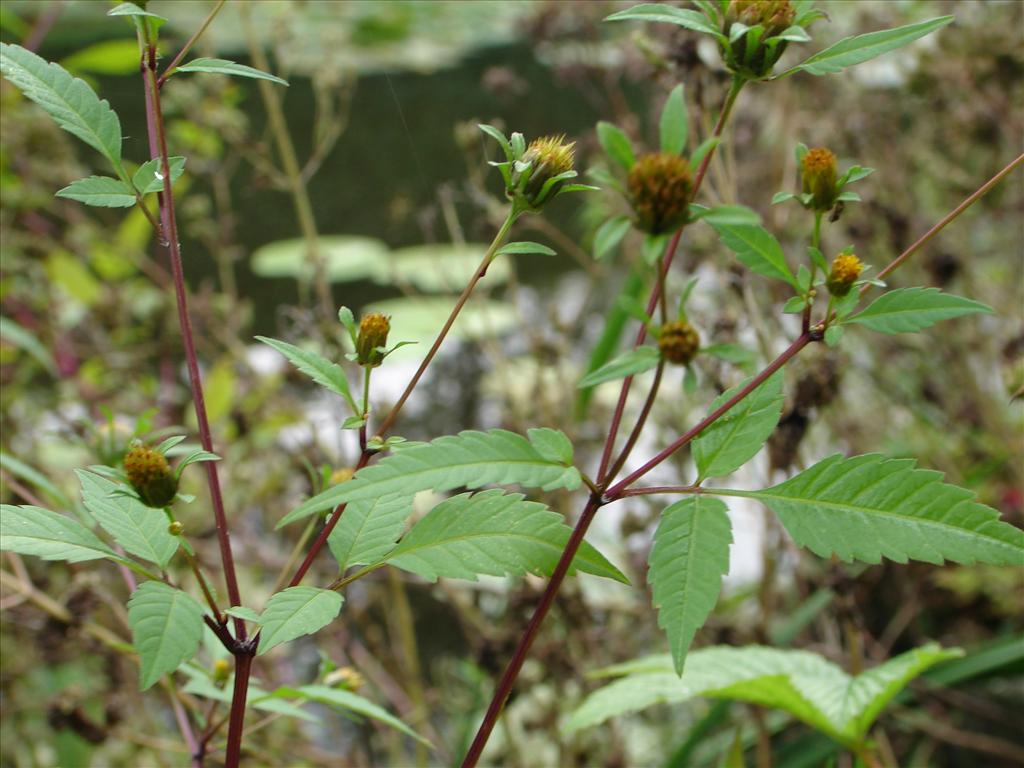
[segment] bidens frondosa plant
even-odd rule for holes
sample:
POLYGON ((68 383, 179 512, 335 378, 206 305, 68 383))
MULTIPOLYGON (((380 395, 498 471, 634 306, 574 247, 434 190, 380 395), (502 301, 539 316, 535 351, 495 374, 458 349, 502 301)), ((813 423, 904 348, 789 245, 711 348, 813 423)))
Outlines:
MULTIPOLYGON (((75 563, 102 558, 122 566, 131 644, 116 637, 110 646, 137 655, 142 690, 162 682, 193 766, 204 766, 223 741, 224 765, 242 764, 248 707, 301 718, 309 701, 373 719, 427 749, 428 739, 373 701, 390 672, 372 664, 366 685, 359 671, 323 662, 303 680, 264 691, 252 671, 260 656, 350 615, 344 599, 351 584, 389 568, 429 580, 540 576, 548 581, 509 658, 462 765, 476 765, 564 579, 581 572, 628 584, 631 579, 585 539, 590 525, 603 508, 634 496, 667 497, 653 533, 645 577, 668 653, 607 671, 622 678, 590 694, 563 722, 570 733, 654 703, 708 694, 786 710, 868 765, 878 763, 871 727, 886 705, 914 676, 962 652, 928 643, 853 676, 812 652, 762 647, 689 649, 717 603, 734 536, 725 498, 756 500, 768 509, 795 545, 825 559, 868 564, 896 561, 1021 564, 1024 535, 964 490, 906 458, 832 455, 767 488, 728 481, 766 445, 784 412, 788 363, 812 345, 839 345, 846 330, 911 333, 947 319, 993 311, 982 303, 923 286, 889 289, 882 280, 1022 162, 1018 157, 870 280, 852 247, 828 262, 822 249, 827 227, 857 195, 843 187, 871 173, 856 165, 839 174, 834 149, 797 147, 799 179, 772 202, 796 199, 805 242, 784 247, 752 207, 699 203, 704 180, 744 86, 798 73, 828 75, 878 56, 949 24, 950 17, 847 38, 778 73, 790 43, 810 43, 807 27, 825 15, 808 2, 697 2, 698 10, 651 3, 612 15, 610 20, 666 22, 715 39, 732 79, 703 135, 694 139, 684 85, 671 88, 659 116, 655 148, 602 120, 595 132, 609 163, 591 168, 613 215, 594 232, 594 256, 606 260, 636 249, 629 280, 578 382, 580 397, 610 382, 619 392, 595 460, 556 428, 470 430, 413 443, 390 433, 478 284, 498 256, 555 252, 541 243, 507 240, 520 216, 542 214, 554 197, 597 187, 574 183, 576 143, 556 134, 531 141, 480 125, 499 145, 504 198, 491 201, 501 223, 417 368, 390 409, 371 398, 372 379, 391 373, 389 339, 398 314, 337 312, 343 348, 324 355, 307 344, 257 337, 339 400, 339 424, 359 450, 352 469, 313 471, 314 493, 277 519, 277 528, 301 521, 306 530, 275 584, 252 585, 237 577, 230 531, 246 508, 226 512, 188 307, 175 203, 185 159, 170 155, 161 99, 180 74, 216 73, 287 84, 266 72, 220 59, 186 59, 195 38, 162 69, 157 55, 162 18, 128 2, 109 12, 131 22, 138 40, 150 153, 135 164, 123 157, 120 119, 88 84, 19 45, 0 46, 0 63, 5 79, 108 161, 111 175, 75 180, 57 194, 93 206, 142 210, 169 262, 200 447, 185 450, 181 437, 129 447, 121 465, 79 471, 83 517, 33 504, 3 507, 0 546, 10 552, 75 563), (691 228, 708 226, 717 257, 745 280, 771 282, 782 313, 795 313, 788 346, 761 354, 720 338, 720 323, 691 321, 687 301, 706 287, 692 278, 677 292, 673 272, 679 244, 691 228), (664 382, 682 376, 688 399, 707 395, 706 415, 640 461, 630 461, 664 382), (191 500, 178 492, 182 468, 204 461, 219 569, 211 569, 174 517, 191 500), (718 393, 696 383, 699 364, 711 358, 749 373, 718 393), (549 491, 582 506, 573 528, 547 504, 549 491), (197 662, 208 629, 224 658, 197 662), (675 484, 643 484, 655 468, 679 477, 675 484), (637 322, 631 344, 620 344, 627 317, 637 322), (414 514, 414 500, 426 491, 434 504, 414 514), (630 400, 640 404, 634 424, 625 419, 630 400), (329 576, 311 569, 332 556, 329 576), (223 593, 212 586, 212 570, 224 581, 223 593), (176 686, 187 676, 187 697, 176 686)), ((400 589, 382 611, 403 611, 400 589)))

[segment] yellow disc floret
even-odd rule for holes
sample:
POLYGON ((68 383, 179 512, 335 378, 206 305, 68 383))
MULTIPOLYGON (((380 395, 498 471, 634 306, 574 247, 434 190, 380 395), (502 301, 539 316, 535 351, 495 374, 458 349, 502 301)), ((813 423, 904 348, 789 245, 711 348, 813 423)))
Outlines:
POLYGON ((149 506, 162 508, 171 504, 177 492, 177 479, 166 458, 163 454, 139 442, 129 450, 123 461, 125 472, 130 483, 144 503, 149 506))
POLYGON ((838 193, 837 187, 836 156, 829 150, 825 148, 815 148, 810 150, 804 155, 801 165, 801 176, 803 192, 811 194, 811 199, 808 205, 811 209, 824 212, 830 210, 834 207, 838 193))
POLYGON ((830 272, 826 281, 826 286, 832 295, 838 297, 846 296, 855 282, 860 276, 864 266, 860 259, 852 253, 844 253, 839 255, 833 260, 830 272))
POLYGON ((374 367, 380 366, 384 358, 383 348, 386 347, 388 335, 390 330, 390 316, 378 313, 371 313, 362 317, 357 334, 356 349, 358 363, 363 366, 374 367))

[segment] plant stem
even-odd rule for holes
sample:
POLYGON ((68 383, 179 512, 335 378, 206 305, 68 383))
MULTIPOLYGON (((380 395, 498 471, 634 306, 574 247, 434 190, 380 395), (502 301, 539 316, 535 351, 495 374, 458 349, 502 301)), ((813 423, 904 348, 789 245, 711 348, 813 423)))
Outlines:
POLYGON ((475 272, 460 296, 426 356, 409 382, 401 396, 378 428, 376 434, 382 438, 393 424, 406 401, 433 359, 449 331, 479 280, 484 277, 489 266, 520 212, 510 211, 475 272))
MULTIPOLYGON (((161 159, 164 189, 159 198, 162 226, 172 270, 178 316, 201 444, 204 450, 213 452, 214 448, 206 408, 188 305, 176 220, 165 130, 156 71, 156 40, 146 40, 143 71, 146 88, 146 116, 151 155, 161 159)), ((234 606, 241 605, 240 596, 231 547, 229 530, 215 462, 204 462, 215 520, 219 547, 230 604, 234 606)), ((235 623, 236 634, 241 641, 245 638, 244 622, 236 618, 235 623)))
POLYGON ((705 488, 695 485, 687 486, 652 486, 646 487, 625 489, 619 494, 619 498, 647 495, 668 494, 699 494, 707 492, 705 488))
POLYGON ((218 2, 200 27, 186 43, 160 76, 157 80, 157 87, 161 88, 167 79, 174 71, 209 26, 225 4, 227 0, 218 0, 218 2))
POLYGON ((658 393, 665 365, 663 358, 658 364, 649 392, 635 424, 618 458, 607 474, 607 480, 614 478, 626 462, 642 431, 658 393))
MULTIPOLYGON (((814 211, 814 228, 812 234, 812 247, 820 251, 821 225, 823 216, 823 212, 819 211, 814 211)), ((805 334, 809 331, 811 322, 811 312, 812 308, 808 295, 808 301, 803 311, 802 320, 802 330, 805 334)), ((815 260, 811 258, 811 279, 808 288, 809 292, 813 290, 814 279, 816 274, 817 264, 815 260)), ((827 311, 826 318, 829 314, 827 311)))
POLYGON ((240 764, 241 747, 246 699, 252 663, 255 650, 241 650, 235 652, 236 666, 229 721, 225 760, 225 768, 238 768, 240 764))
POLYGON ((599 497, 592 495, 578 520, 526 629, 521 638, 510 661, 497 685, 496 689, 484 718, 462 763, 462 768, 471 768, 476 765, 503 708, 506 700, 543 622, 568 571, 570 565, 594 516, 602 504, 599 497))
POLYGON ((211 609, 218 624, 222 624, 226 623, 224 617, 219 608, 210 590, 205 577, 202 572, 196 559, 189 550, 187 542, 182 542, 186 545, 180 548, 200 586, 207 603, 211 609))

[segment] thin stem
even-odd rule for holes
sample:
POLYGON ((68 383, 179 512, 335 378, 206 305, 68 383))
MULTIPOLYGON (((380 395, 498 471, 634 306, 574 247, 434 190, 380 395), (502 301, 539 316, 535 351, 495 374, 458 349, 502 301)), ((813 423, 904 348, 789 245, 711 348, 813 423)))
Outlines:
POLYGON ((803 333, 770 364, 725 402, 683 435, 642 466, 607 491, 605 498, 609 500, 619 498, 622 492, 638 479, 646 474, 692 440, 747 396, 811 342, 818 340, 817 336, 810 333, 803 333))
POLYGON ((246 699, 254 651, 237 651, 235 655, 236 661, 234 684, 229 719, 225 763, 226 768, 239 768, 246 699))
POLYGON ((672 494, 699 494, 708 492, 704 488, 694 485, 687 486, 655 486, 625 489, 619 494, 619 498, 647 495, 672 494))
POLYGON ((336 591, 340 590, 349 584, 383 567, 385 563, 375 563, 364 567, 346 577, 340 577, 330 584, 326 589, 336 591))
POLYGON ((192 759, 192 768, 203 768, 203 757, 200 753, 199 745, 185 709, 178 697, 177 691, 171 678, 165 678, 167 681, 164 686, 170 698, 177 725, 185 741, 192 759))
MULTIPOLYGON (((151 155, 161 159, 164 190, 159 196, 161 219, 172 270, 178 317, 187 365, 201 445, 205 451, 214 452, 188 306, 175 212, 167 145, 160 96, 156 75, 156 41, 146 40, 144 76, 147 96, 146 102, 147 124, 151 155)), ((241 605, 240 596, 230 540, 230 535, 217 472, 217 462, 204 462, 209 486, 225 580, 231 606, 241 605)), ((245 636, 244 622, 235 619, 236 636, 244 640, 245 636)))
MULTIPOLYGON (((734 76, 730 88, 710 138, 720 137, 728 120, 740 92, 747 81, 739 76, 734 76)), ((714 146, 704 157, 694 178, 694 197, 701 186, 715 152, 714 146)))
POLYGON ((225 620, 210 590, 206 579, 200 568, 196 559, 190 551, 187 542, 183 542, 184 546, 180 548, 200 586, 207 603, 211 609, 218 624, 224 624, 225 620))
POLYGON ((473 275, 460 296, 426 356, 409 382, 401 396, 378 428, 376 434, 382 438, 393 424, 405 403, 434 357, 479 280, 484 277, 489 266, 519 214, 514 210, 509 213, 473 275))
POLYGON ((626 462, 641 433, 658 394, 659 388, 665 365, 663 358, 658 364, 652 383, 646 399, 636 422, 617 460, 607 474, 608 479, 614 478, 626 462))
POLYGON ((908 258, 927 243, 940 231, 1003 179, 1007 175, 1024 163, 1024 154, 1021 154, 979 188, 923 235, 887 266, 877 274, 877 278, 881 279, 897 268, 908 258))
POLYGON ((477 764, 489 737, 500 715, 508 696, 542 624, 569 569, 571 563, 601 503, 599 497, 591 496, 566 545, 544 592, 520 640, 508 665, 499 681, 488 709, 472 743, 462 763, 462 768, 471 768, 477 764))
POLYGON ((157 87, 161 88, 167 79, 174 71, 178 66, 182 60, 201 37, 225 4, 227 0, 219 0, 216 5, 199 28, 185 44, 157 80, 157 87))
MULTIPOLYGON (((823 211, 814 211, 814 226, 812 234, 812 247, 820 251, 821 229, 821 224, 823 216, 823 211)), ((811 320, 811 313, 812 307, 808 297, 807 303, 803 310, 802 319, 802 330, 805 334, 810 330, 811 320)), ((814 279, 816 274, 817 264, 815 260, 811 258, 811 278, 808 290, 813 290, 814 279)), ((825 313, 827 318, 829 313, 825 313)))

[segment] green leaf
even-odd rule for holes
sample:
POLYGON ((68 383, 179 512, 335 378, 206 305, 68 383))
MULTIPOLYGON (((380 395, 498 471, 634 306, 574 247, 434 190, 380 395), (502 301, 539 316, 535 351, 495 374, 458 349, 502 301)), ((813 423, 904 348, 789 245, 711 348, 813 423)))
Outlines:
POLYGON ((410 727, 378 705, 350 691, 321 685, 307 685, 296 689, 284 688, 278 689, 275 694, 293 695, 325 704, 379 721, 428 746, 432 746, 429 741, 415 733, 410 727))
POLYGON ((0 72, 29 98, 43 108, 61 127, 101 153, 120 174, 121 168, 121 146, 122 142, 120 122, 106 100, 101 100, 85 82, 72 76, 57 64, 48 63, 42 58, 20 46, 0 43, 0 72))
POLYGON ((343 597, 335 591, 303 586, 285 588, 271 597, 260 619, 262 630, 258 654, 263 655, 278 645, 305 635, 314 633, 332 621, 338 614, 342 606, 343 597))
POLYGON ((691 204, 690 208, 691 214, 691 220, 704 220, 713 225, 758 225, 761 221, 760 215, 746 206, 738 205, 723 205, 710 208, 697 204, 691 204))
POLYGON ((994 313, 993 309, 983 303, 942 292, 937 288, 914 287, 892 290, 881 295, 862 311, 844 322, 862 324, 875 331, 890 334, 919 331, 940 321, 974 313, 994 313))
POLYGON ((609 122, 599 121, 596 128, 599 141, 605 152, 609 157, 627 171, 635 164, 635 157, 629 140, 620 128, 609 122))
POLYGON ((135 4, 130 2, 124 2, 117 6, 107 12, 107 16, 130 16, 147 17, 157 19, 161 21, 166 21, 166 18, 147 11, 135 4))
POLYGON ((183 662, 195 655, 202 635, 203 625, 203 608, 196 600, 184 592, 157 581, 145 581, 134 591, 128 603, 128 617, 135 648, 140 658, 140 690, 146 690, 159 680, 162 675, 174 671, 183 662))
MULTIPOLYGON (((706 478, 727 475, 737 469, 759 452, 777 424, 780 417, 784 400, 783 389, 784 373, 780 369, 701 433, 692 443, 692 451, 698 471, 698 483, 706 478)), ((750 378, 717 397, 710 407, 708 412, 713 412, 750 382, 750 378)))
POLYGON ((651 656, 611 668, 597 674, 623 675, 620 679, 592 693, 572 715, 567 726, 570 732, 602 723, 611 717, 641 710, 658 703, 680 703, 698 696, 747 702, 784 710, 849 748, 861 744, 871 724, 887 701, 912 678, 936 663, 962 655, 958 649, 946 649, 930 644, 897 657, 882 665, 853 678, 819 655, 805 651, 749 646, 743 648, 713 647, 691 652, 681 678, 675 676, 669 655, 651 656))
POLYGON ((460 487, 477 488, 490 484, 514 484, 551 490, 558 488, 573 490, 582 483, 578 470, 568 464, 546 458, 538 446, 519 435, 505 430, 495 429, 487 432, 464 431, 454 436, 439 437, 429 443, 409 447, 359 471, 355 477, 308 500, 280 521, 278 527, 345 502, 377 498, 386 494, 400 493, 410 496, 424 490, 445 491, 460 487))
POLYGON ((573 463, 573 445, 567 436, 561 431, 548 428, 531 428, 526 431, 530 441, 540 455, 549 461, 558 462, 568 466, 573 463))
POLYGON ((715 149, 722 141, 721 137, 714 136, 707 139, 698 145, 690 157, 690 163, 693 168, 698 168, 701 164, 706 155, 715 149))
POLYGON ((175 72, 194 72, 218 74, 265 80, 288 86, 287 81, 249 66, 222 59, 205 57, 195 59, 185 64, 178 66, 175 72))
POLYGON ((658 612, 658 624, 667 634, 676 672, 682 675, 686 656, 695 634, 704 624, 718 600, 722 577, 728 571, 730 545, 732 541, 730 522, 725 504, 718 499, 694 496, 669 506, 662 513, 650 553, 648 581, 652 588, 653 604, 658 612))
POLYGON ((609 256, 619 244, 631 227, 631 222, 628 216, 615 216, 603 223, 596 232, 594 238, 594 257, 598 260, 602 260, 609 256))
POLYGON ((257 340, 275 349, 287 358, 297 369, 311 378, 317 383, 344 398, 354 412, 359 412, 359 408, 352 397, 345 374, 339 365, 328 360, 316 352, 306 350, 282 341, 262 336, 255 336, 257 340))
POLYGON ((659 129, 660 145, 662 153, 679 154, 685 149, 688 134, 688 119, 684 97, 683 85, 679 84, 670 93, 663 108, 660 118, 659 129))
MULTIPOLYGON (((440 577, 476 580, 479 574, 498 576, 531 574, 550 577, 572 532, 559 515, 540 503, 525 501, 521 494, 506 494, 500 490, 488 490, 474 494, 464 493, 441 502, 413 527, 386 559, 389 564, 418 574, 431 581, 440 577)), ((570 574, 578 570, 628 583, 626 577, 589 544, 584 541, 570 568, 570 574)))
POLYGON ((485 124, 478 124, 479 129, 496 140, 502 148, 505 154, 507 162, 512 162, 514 159, 511 146, 507 137, 498 129, 492 126, 485 124))
POLYGON ((137 201, 133 191, 126 183, 116 178, 104 176, 91 176, 73 182, 55 193, 57 197, 65 198, 93 206, 102 207, 125 208, 134 206, 137 201))
POLYGON ((844 330, 841 325, 834 325, 827 328, 823 337, 825 342, 828 347, 835 347, 840 343, 844 330))
POLYGON ((757 354, 747 348, 737 344, 729 343, 721 343, 702 348, 702 353, 713 356, 737 366, 743 369, 749 369, 757 362, 757 354))
MULTIPOLYGON (((71 501, 63 491, 47 477, 33 467, 5 452, 0 451, 0 468, 25 481, 48 494, 59 507, 71 507, 71 501)), ((0 318, 0 327, 5 319, 0 318)))
POLYGON ((222 611, 229 616, 235 617, 257 624, 261 622, 260 614, 253 609, 242 606, 231 606, 222 611))
POLYGON ((69 562, 79 562, 104 558, 123 560, 118 555, 78 521, 43 508, 26 505, 22 506, 2 505, 0 509, 0 550, 41 557, 45 560, 65 560, 69 562))
POLYGON ((393 548, 405 529, 406 521, 412 511, 412 501, 408 495, 399 493, 353 502, 348 504, 338 523, 329 535, 328 543, 342 573, 351 566, 370 564, 381 561, 393 548))
MULTIPOLYGON (((141 165, 132 178, 133 186, 143 194, 163 192, 164 188, 163 179, 159 174, 162 165, 161 158, 154 158, 141 165)), ((180 156, 174 156, 168 158, 172 184, 181 176, 184 170, 186 159, 180 156)))
POLYGON ((745 224, 717 224, 712 221, 712 226, 716 229, 725 245, 735 252, 740 261, 753 271, 764 276, 782 280, 797 288, 796 280, 787 264, 782 248, 774 236, 761 226, 745 224))
POLYGON ((906 45, 952 22, 954 17, 950 15, 892 29, 884 30, 848 37, 815 54, 781 75, 783 76, 802 70, 815 75, 822 75, 837 72, 906 45))
POLYGON ((798 195, 791 192, 781 191, 774 194, 771 201, 772 206, 798 197, 798 195))
POLYGON ((686 9, 679 9, 665 4, 655 3, 648 3, 635 6, 629 9, 617 12, 606 17, 604 21, 629 21, 662 22, 669 23, 719 38, 724 38, 720 30, 707 18, 697 11, 686 9))
POLYGON ((946 559, 966 564, 977 562, 1024 566, 1024 531, 999 520, 999 512, 975 501, 973 492, 941 482, 942 473, 916 468, 913 459, 888 459, 875 453, 846 459, 839 455, 831 456, 781 484, 762 491, 729 491, 726 495, 741 495, 759 499, 777 514, 796 543, 826 558, 835 553, 841 560, 877 563, 884 557, 901 563, 914 559, 940 564, 946 559))
POLYGON ((537 253, 550 256, 556 255, 555 251, 548 247, 534 242, 525 241, 509 243, 499 248, 496 254, 526 254, 537 253))
POLYGON ((136 499, 118 492, 125 490, 124 486, 86 470, 76 470, 82 489, 82 497, 84 505, 102 527, 128 552, 164 568, 169 562, 179 547, 179 538, 168 533, 168 519, 161 510, 146 506, 136 499))
POLYGON ((51 353, 38 339, 35 335, 9 318, 0 316, 0 338, 23 350, 37 361, 50 373, 56 375, 57 371, 56 364, 51 353))
POLYGON ((584 377, 577 385, 578 388, 590 387, 605 382, 620 379, 646 371, 657 366, 660 359, 660 353, 657 348, 649 346, 642 346, 627 351, 584 377))

